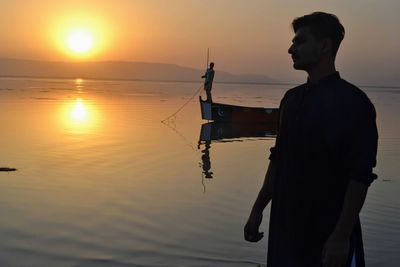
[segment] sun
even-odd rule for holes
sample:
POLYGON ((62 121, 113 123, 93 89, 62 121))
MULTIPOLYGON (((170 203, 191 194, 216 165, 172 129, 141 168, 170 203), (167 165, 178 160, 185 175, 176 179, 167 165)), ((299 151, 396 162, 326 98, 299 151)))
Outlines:
POLYGON ((75 53, 80 54, 84 54, 90 52, 93 48, 93 35, 89 30, 83 29, 76 29, 68 33, 67 38, 67 45, 70 50, 75 53))
POLYGON ((81 13, 71 14, 73 13, 58 17, 52 24, 49 24, 48 31, 49 40, 53 43, 55 51, 59 52, 64 55, 66 59, 74 61, 79 61, 96 58, 107 52, 110 48, 111 44, 114 40, 116 32, 106 18, 97 16, 89 13, 81 13))

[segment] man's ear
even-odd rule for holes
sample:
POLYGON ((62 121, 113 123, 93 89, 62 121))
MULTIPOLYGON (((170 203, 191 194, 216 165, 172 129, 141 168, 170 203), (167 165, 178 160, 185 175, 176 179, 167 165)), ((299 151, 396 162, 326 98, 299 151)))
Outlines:
POLYGON ((322 48, 322 52, 325 53, 331 53, 332 49, 332 40, 328 38, 326 38, 321 41, 322 48))

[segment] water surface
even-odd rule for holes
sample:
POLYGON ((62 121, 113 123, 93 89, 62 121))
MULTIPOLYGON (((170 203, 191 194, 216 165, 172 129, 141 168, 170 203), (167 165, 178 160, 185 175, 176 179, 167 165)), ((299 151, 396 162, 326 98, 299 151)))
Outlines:
MULTIPOLYGON (((255 266, 266 263, 267 238, 256 244, 244 242, 242 230, 252 204, 262 183, 268 162, 268 150, 274 143, 273 137, 239 137, 230 142, 211 142, 207 148, 203 143, 197 148, 202 124, 197 97, 193 98, 184 109, 165 123, 160 123, 189 100, 201 84, 193 83, 178 83, 42 79, 17 79, 1 78, 0 83, 1 167, 15 167, 17 171, 0 173, 0 266, 221 266, 255 266), (204 173, 205 153, 210 164, 207 168, 213 178, 206 178, 204 173)), ((398 122, 400 90, 393 88, 364 88, 376 107, 380 134, 377 173, 380 177, 370 188, 367 200, 361 215, 364 233, 367 266, 396 266, 400 260, 397 249, 400 245, 399 172, 397 166, 400 156, 400 127, 398 122)), ((219 102, 253 106, 277 107, 282 96, 289 86, 277 85, 256 85, 214 84, 214 99, 219 102)), ((269 208, 264 213, 263 231, 268 232, 269 208)))

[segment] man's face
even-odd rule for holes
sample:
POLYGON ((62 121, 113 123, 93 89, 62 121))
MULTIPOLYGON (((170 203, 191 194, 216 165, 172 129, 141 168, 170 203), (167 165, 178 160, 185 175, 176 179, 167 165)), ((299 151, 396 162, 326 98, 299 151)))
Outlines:
POLYGON ((293 66, 295 69, 307 71, 316 66, 319 62, 321 58, 323 45, 322 46, 322 42, 317 40, 313 35, 311 31, 308 27, 302 27, 297 30, 293 39, 292 44, 287 52, 291 55, 293 62, 293 66))

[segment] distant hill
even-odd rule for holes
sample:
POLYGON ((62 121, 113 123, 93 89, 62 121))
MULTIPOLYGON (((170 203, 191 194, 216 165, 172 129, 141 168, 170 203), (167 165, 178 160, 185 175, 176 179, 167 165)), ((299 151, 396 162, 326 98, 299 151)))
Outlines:
MULTIPOLYGON (((203 70, 180 66, 173 64, 115 61, 85 62, 64 62, 46 61, 0 58, 0 76, 17 77, 31 77, 54 78, 76 78, 99 79, 143 80, 162 81, 199 81, 205 70, 203 70)), ((240 83, 272 83, 277 81, 264 75, 246 74, 237 75, 222 71, 216 70, 215 82, 240 83)))

